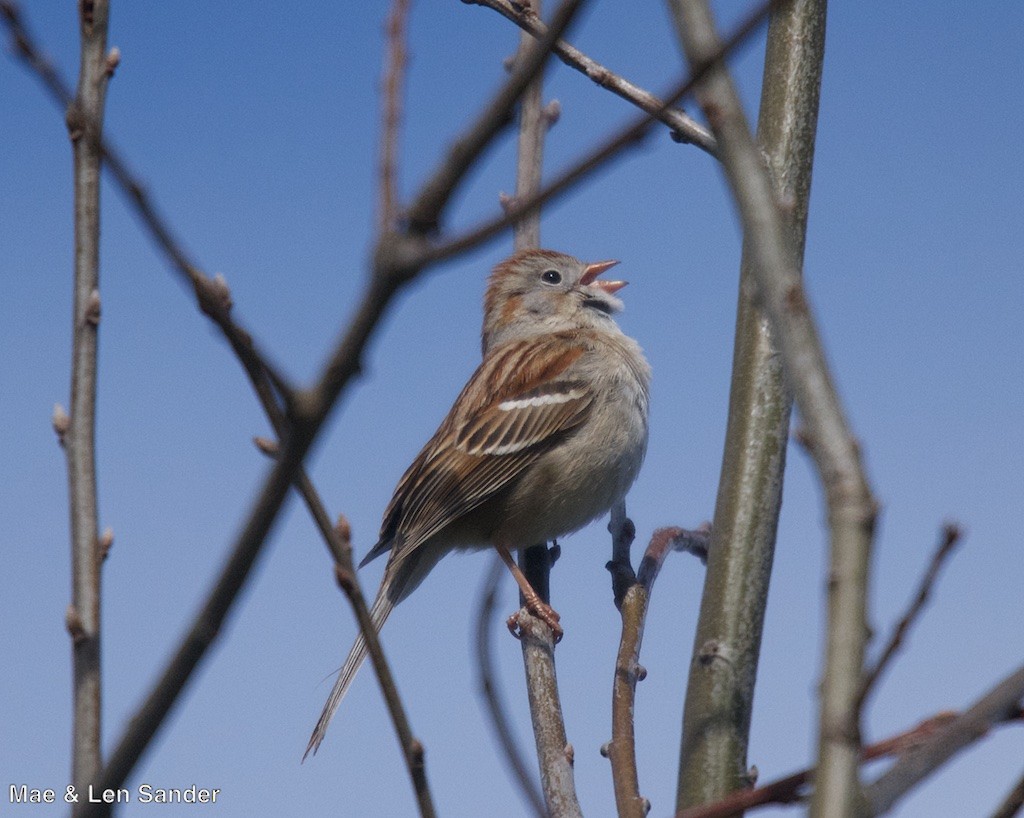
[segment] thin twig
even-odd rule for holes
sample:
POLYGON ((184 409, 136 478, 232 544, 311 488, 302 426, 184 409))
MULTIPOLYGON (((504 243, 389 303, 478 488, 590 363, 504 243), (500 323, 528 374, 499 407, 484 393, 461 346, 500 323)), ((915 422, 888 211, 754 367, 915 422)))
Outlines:
MULTIPOLYGON (((723 167, 739 211, 759 303, 768 318, 780 350, 787 379, 813 443, 811 451, 822 482, 827 505, 830 534, 829 610, 825 665, 820 698, 818 780, 811 811, 813 818, 847 818, 855 813, 859 794, 858 767, 860 740, 856 702, 862 677, 867 628, 866 598, 871 547, 877 510, 861 461, 859 448, 840 403, 800 276, 800 267, 762 156, 749 129, 743 109, 726 67, 714 68, 700 91, 700 101, 718 142, 723 167)), ((678 33, 691 64, 701 65, 720 47, 708 3, 704 0, 671 0, 678 33)))
POLYGON ((1005 798, 993 813, 991 818, 1013 818, 1019 814, 1024 806, 1024 774, 1022 774, 1012 789, 1007 794, 1005 798))
POLYGON ((936 583, 940 570, 962 537, 961 527, 954 523, 948 523, 943 526, 940 540, 915 595, 907 609, 894 628, 884 649, 874 664, 865 674, 858 700, 858 709, 863 708, 864 703, 879 679, 903 644, 907 634, 921 613, 936 583))
POLYGON ((407 24, 411 0, 393 0, 386 24, 387 50, 383 83, 380 149, 380 184, 378 226, 379 235, 395 229, 398 215, 397 164, 402 108, 402 99, 407 63, 407 24))
MULTIPOLYGON (((714 517, 716 547, 706 572, 694 645, 696 655, 711 645, 720 648, 730 661, 691 661, 685 697, 676 808, 716 800, 748 782, 747 750, 757 674, 780 509, 792 402, 774 336, 755 301, 749 244, 745 242, 741 261, 727 428, 714 517)), ((768 25, 757 139, 772 174, 776 198, 787 201, 786 224, 798 268, 802 265, 825 39, 824 1, 792 0, 774 11, 768 25)))
POLYGON ((356 578, 356 571, 352 561, 351 527, 342 515, 334 527, 324 526, 327 520, 320 517, 323 509, 309 479, 303 474, 300 486, 308 505, 335 557, 335 574, 338 584, 351 604, 361 632, 366 640, 368 653, 372 663, 402 751, 407 770, 410 776, 422 818, 433 818, 436 814, 426 774, 424 746, 413 734, 389 666, 386 662, 380 640, 360 585, 356 578))
MULTIPOLYGON (((645 114, 636 119, 627 127, 613 135, 556 176, 532 197, 511 202, 502 215, 469 227, 460 234, 437 243, 424 245, 416 261, 422 265, 433 265, 474 248, 503 231, 507 226, 564 193, 620 155, 628 148, 638 146, 654 127, 656 116, 645 114)), ((757 30, 770 12, 782 0, 763 0, 736 28, 708 58, 705 62, 692 68, 690 74, 665 97, 664 107, 671 106, 690 93, 712 68, 731 54, 757 30)))
POLYGON ((533 80, 541 73, 557 40, 572 22, 585 0, 564 0, 555 11, 548 34, 520 56, 510 77, 479 115, 471 128, 451 146, 445 161, 439 165, 435 173, 426 183, 408 210, 407 217, 410 230, 416 234, 429 234, 437 229, 441 213, 473 164, 500 131, 509 123, 513 107, 533 80))
POLYGON ((613 685, 612 712, 612 738, 606 746, 606 754, 611 764, 617 812, 621 816, 645 817, 650 807, 649 802, 640 795, 635 747, 634 714, 636 683, 644 678, 645 672, 639 663, 644 627, 653 585, 668 553, 673 550, 690 552, 705 561, 710 537, 710 528, 707 524, 694 531, 671 527, 657 529, 652 536, 636 575, 630 564, 629 549, 635 534, 634 526, 625 513, 625 505, 621 503, 613 507, 609 528, 613 541, 613 558, 606 566, 612 575, 613 591, 621 615, 622 627, 613 685))
MULTIPOLYGON (((745 810, 770 804, 788 804, 806 798, 806 786, 813 781, 814 769, 809 768, 773 781, 759 787, 735 792, 716 802, 685 809, 676 814, 675 818, 728 818, 745 810)), ((921 722, 915 727, 863 748, 861 761, 865 762, 890 756, 896 756, 912 751, 960 716, 954 711, 944 711, 921 722)), ((1015 714, 998 724, 1009 723, 1020 718, 1020 714, 1015 714)))
MULTIPOLYGON (((716 142, 710 132, 680 109, 669 107, 658 97, 635 85, 589 57, 562 39, 555 43, 552 50, 564 64, 582 73, 594 82, 651 115, 669 127, 676 141, 693 144, 711 155, 716 156, 716 142)), ((507 0, 464 0, 467 2, 487 7, 497 12, 537 39, 542 39, 549 29, 527 5, 507 0)))
POLYGON ((534 779, 530 774, 524 755, 516 741, 495 670, 491 636, 496 610, 499 582, 507 571, 500 558, 494 557, 483 584, 476 619, 476 646, 479 689, 497 741, 520 792, 536 818, 546 818, 547 814, 543 798, 534 779))
POLYGON ((66 122, 73 148, 74 204, 74 280, 70 420, 64 439, 68 476, 71 548, 72 599, 69 614, 73 677, 72 782, 82 791, 102 766, 101 743, 102 692, 101 663, 101 557, 99 541, 95 435, 96 418, 98 329, 100 318, 99 264, 100 248, 100 184, 102 159, 97 139, 102 125, 109 74, 106 70, 108 7, 106 0, 79 5, 81 52, 77 93, 67 108, 66 122), (93 129, 82 128, 83 119, 97 124, 93 129))
POLYGON ((1024 697, 1024 666, 1021 666, 989 691, 970 708, 937 732, 913 751, 903 754, 890 769, 864 789, 864 797, 872 815, 879 815, 886 812, 913 787, 960 751, 984 736, 992 726, 1007 720, 1020 718, 1022 701, 1024 697))
POLYGON ((651 804, 639 793, 639 778, 635 748, 635 689, 642 672, 639 662, 643 631, 649 600, 649 592, 637 579, 631 564, 630 549, 635 537, 635 526, 627 515, 624 500, 612 506, 608 529, 612 537, 612 559, 606 565, 612 576, 613 599, 621 615, 622 625, 613 678, 611 738, 603 750, 610 762, 617 814, 629 818, 645 818, 651 804))

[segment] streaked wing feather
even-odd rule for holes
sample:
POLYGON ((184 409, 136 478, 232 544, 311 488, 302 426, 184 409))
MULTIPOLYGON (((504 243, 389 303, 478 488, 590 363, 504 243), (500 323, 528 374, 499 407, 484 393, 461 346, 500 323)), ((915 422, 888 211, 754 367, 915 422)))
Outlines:
MULTIPOLYGON (((403 476, 384 515, 379 542, 366 560, 387 551, 401 531, 399 550, 406 554, 508 486, 519 474, 572 429, 584 421, 594 397, 582 382, 565 377, 565 370, 585 351, 581 346, 567 343, 571 338, 561 335, 509 345, 486 359, 463 390, 446 419, 403 476), (488 402, 483 406, 476 396, 487 396, 488 402), (501 378, 499 374, 512 372, 514 376, 501 378)), ((403 554, 392 552, 391 561, 401 561, 403 554)))

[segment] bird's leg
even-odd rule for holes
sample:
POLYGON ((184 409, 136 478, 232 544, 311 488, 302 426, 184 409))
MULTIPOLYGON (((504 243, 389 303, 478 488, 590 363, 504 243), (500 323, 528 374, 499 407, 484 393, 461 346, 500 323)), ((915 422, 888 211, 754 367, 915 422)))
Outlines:
MULTIPOLYGON (((539 618, 549 626, 556 642, 562 638, 564 632, 559 623, 560 618, 557 612, 541 599, 504 545, 495 543, 494 547, 511 572, 520 588, 528 611, 539 618)), ((518 636, 514 614, 509 620, 508 625, 513 634, 518 636)))

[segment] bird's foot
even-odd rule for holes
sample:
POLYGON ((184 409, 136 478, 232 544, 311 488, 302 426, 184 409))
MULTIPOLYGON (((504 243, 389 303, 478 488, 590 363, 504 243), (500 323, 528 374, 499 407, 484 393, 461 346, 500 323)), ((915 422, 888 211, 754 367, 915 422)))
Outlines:
MULTIPOLYGON (((527 601, 525 610, 545 623, 551 630, 553 639, 556 644, 563 638, 564 631, 560 624, 560 616, 551 606, 538 599, 527 601)), ((517 611, 509 617, 506 623, 509 630, 515 638, 521 638, 523 630, 519 619, 521 611, 517 611)))

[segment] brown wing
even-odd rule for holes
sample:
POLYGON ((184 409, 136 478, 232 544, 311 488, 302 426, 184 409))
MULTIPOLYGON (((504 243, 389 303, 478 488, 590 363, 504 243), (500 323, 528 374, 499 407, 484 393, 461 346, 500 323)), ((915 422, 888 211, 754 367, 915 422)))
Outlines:
POLYGON ((446 419, 403 476, 384 515, 379 541, 362 564, 394 547, 393 562, 512 483, 533 462, 587 417, 593 397, 585 384, 570 377, 571 366, 587 349, 573 333, 561 333, 544 338, 512 343, 499 348, 483 362, 464 389, 446 419))

